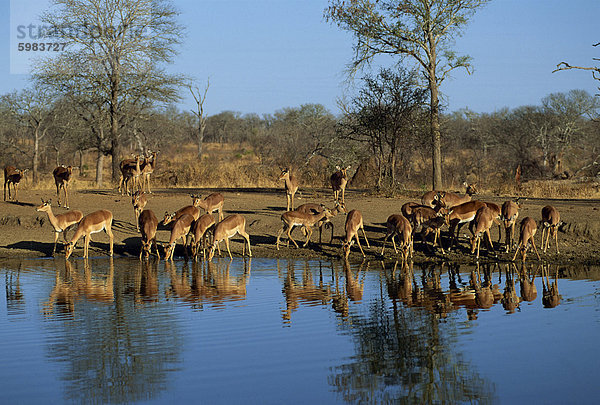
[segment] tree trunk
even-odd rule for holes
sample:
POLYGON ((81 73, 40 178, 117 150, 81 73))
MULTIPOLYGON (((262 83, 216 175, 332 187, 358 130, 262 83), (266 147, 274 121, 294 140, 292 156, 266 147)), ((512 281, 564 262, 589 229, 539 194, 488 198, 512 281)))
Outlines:
POLYGON ((101 186, 102 188, 103 178, 103 171, 104 153, 100 150, 98 150, 98 152, 96 164, 96 187, 100 188, 101 186))
POLYGON ((443 190, 442 173, 441 137, 439 119, 439 104, 437 83, 433 74, 430 83, 430 91, 431 95, 430 106, 430 132, 432 139, 432 182, 433 190, 443 190))
POLYGON ((197 139, 198 143, 198 159, 201 160, 202 158, 203 141, 206 125, 207 124, 202 122, 203 118, 204 117, 200 117, 199 119, 199 123, 197 139))
POLYGON ((34 144, 32 162, 32 174, 33 184, 37 186, 38 180, 39 155, 39 128, 35 128, 34 135, 34 144))
MULTIPOLYGON (((120 167, 121 155, 122 157, 120 145, 117 139, 112 138, 111 145, 112 170, 112 180, 116 182, 119 180, 121 174, 120 167)), ((112 132, 112 128, 111 131, 112 132)))

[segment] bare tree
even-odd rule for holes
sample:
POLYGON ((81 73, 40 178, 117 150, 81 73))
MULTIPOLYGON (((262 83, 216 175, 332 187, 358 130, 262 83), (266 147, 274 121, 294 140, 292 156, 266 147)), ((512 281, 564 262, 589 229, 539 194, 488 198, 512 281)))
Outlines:
MULTIPOLYGON (((596 80, 600 81, 600 66, 596 67, 573 66, 568 63, 563 61, 558 64, 555 70, 553 70, 553 73, 559 71, 574 69, 592 71, 592 77, 596 80)), ((600 62, 600 58, 591 58, 595 61, 600 62)), ((600 46, 600 42, 592 45, 595 47, 600 46)), ((598 88, 600 91, 600 86, 598 88)))
POLYGON ((101 120, 97 116, 96 122, 106 121, 107 128, 97 129, 97 133, 102 132, 102 148, 98 150, 104 155, 106 148, 112 157, 112 179, 118 178, 122 145, 124 141, 121 130, 142 112, 157 103, 167 103, 178 99, 177 88, 183 84, 183 77, 167 74, 159 65, 172 62, 176 46, 180 40, 183 29, 177 22, 177 12, 169 0, 134 0, 112 1, 82 0, 53 0, 51 9, 42 16, 43 23, 49 26, 52 34, 68 45, 66 50, 57 56, 42 60, 35 72, 37 81, 56 89, 61 93, 82 99, 80 106, 89 98, 92 104, 103 107, 100 112, 107 117, 101 120))
POLYGON ((201 160, 202 156, 202 150, 205 128, 206 130, 206 120, 207 118, 204 113, 204 102, 205 102, 210 83, 208 78, 203 94, 197 86, 194 86, 190 83, 188 86, 189 90, 193 97, 197 105, 197 110, 192 110, 192 113, 197 117, 198 123, 197 133, 198 153, 198 159, 201 160))
POLYGON ((54 114, 53 106, 54 96, 50 93, 39 87, 35 87, 31 89, 27 89, 4 96, 6 102, 15 118, 25 127, 32 137, 32 151, 26 150, 22 150, 23 153, 31 157, 33 183, 37 184, 39 180, 40 146, 43 139, 47 136, 54 114))
POLYGON ((325 11, 325 17, 343 29, 354 34, 356 42, 354 46, 355 55, 350 67, 352 72, 371 62, 377 55, 393 55, 412 58, 418 65, 426 81, 430 94, 430 134, 432 142, 432 167, 433 189, 442 189, 442 166, 441 139, 439 115, 439 87, 450 72, 458 68, 470 69, 470 58, 466 56, 459 56, 451 49, 454 39, 477 9, 490 0, 355 0, 351 1, 339 0, 330 0, 330 5, 325 11))

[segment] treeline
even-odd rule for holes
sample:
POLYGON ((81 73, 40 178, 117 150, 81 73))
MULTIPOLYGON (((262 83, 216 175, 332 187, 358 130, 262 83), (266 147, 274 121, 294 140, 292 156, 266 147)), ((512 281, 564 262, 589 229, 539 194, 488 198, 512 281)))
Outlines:
MULTIPOLYGON (((352 166, 353 186, 374 188, 379 190, 426 189, 430 187, 431 169, 431 144, 427 135, 426 96, 412 81, 412 74, 383 71, 377 75, 365 77, 364 86, 353 100, 344 105, 342 114, 337 117, 320 104, 310 104, 287 108, 263 116, 227 111, 207 117, 203 142, 235 146, 254 155, 254 168, 258 176, 273 178, 281 167, 292 167, 308 185, 323 186, 336 165, 352 166)), ((480 114, 467 109, 442 115, 442 125, 444 181, 450 187, 457 187, 464 181, 477 182, 485 187, 496 187, 514 182, 516 169, 520 168, 522 181, 533 179, 597 179, 600 172, 600 128, 597 99, 580 89, 565 93, 550 94, 537 105, 480 114)), ((60 98, 50 99, 30 89, 5 95, 0 99, 0 160, 4 165, 11 164, 32 170, 34 182, 60 164, 78 166, 88 175, 94 175, 100 185, 103 181, 100 168, 111 158, 84 118, 73 113, 68 101, 60 98), (95 157, 96 167, 84 164, 84 156, 95 157)), ((120 128, 121 146, 125 154, 161 150, 161 158, 174 171, 176 162, 183 164, 177 157, 182 145, 197 142, 197 117, 191 112, 170 107, 139 113, 120 128)), ((203 164, 190 154, 189 159, 203 164)), ((201 179, 206 185, 211 179, 201 179)))

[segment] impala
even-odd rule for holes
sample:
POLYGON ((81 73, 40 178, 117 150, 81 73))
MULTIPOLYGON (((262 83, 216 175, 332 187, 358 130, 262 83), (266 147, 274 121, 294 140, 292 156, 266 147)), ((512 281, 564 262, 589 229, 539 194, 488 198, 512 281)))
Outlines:
POLYGON ((284 180, 284 184, 286 193, 287 201, 286 211, 294 210, 294 196, 298 189, 298 180, 295 175, 291 172, 290 168, 283 168, 278 180, 284 180))
POLYGON ((446 210, 441 209, 437 211, 427 206, 420 205, 416 206, 413 206, 410 211, 410 218, 413 225, 413 233, 420 225, 421 229, 421 235, 424 243, 428 234, 433 232, 434 234, 433 247, 435 247, 438 241, 443 255, 445 254, 440 235, 441 231, 441 227, 445 225, 446 221, 444 215, 446 210))
POLYGON ((345 203, 345 190, 348 179, 347 170, 351 168, 351 166, 347 166, 346 168, 341 168, 340 166, 336 166, 336 172, 333 173, 330 178, 331 185, 334 195, 334 201, 338 201, 340 193, 341 191, 341 203, 345 203))
POLYGON ((306 233, 306 240, 303 246, 304 248, 308 245, 312 232, 313 226, 321 221, 331 219, 332 214, 326 207, 322 206, 322 212, 319 214, 309 214, 297 211, 288 211, 281 215, 281 219, 283 223, 283 226, 278 233, 276 244, 277 250, 279 250, 279 243, 281 235, 286 231, 287 239, 288 237, 286 246, 289 246, 289 241, 291 240, 297 248, 299 247, 295 240, 291 237, 291 232, 295 226, 302 226, 306 233))
POLYGON ((558 268, 557 268, 554 281, 550 284, 549 273, 549 265, 542 265, 542 280, 543 284, 542 301, 544 308, 554 308, 560 304, 561 297, 558 290, 558 286, 557 282, 558 278, 558 268))
POLYGON ((530 217, 526 217, 521 221, 520 228, 520 233, 518 245, 515 254, 512 259, 513 262, 521 250, 522 252, 522 261, 525 262, 526 256, 526 251, 529 243, 531 243, 538 258, 540 261, 540 257, 538 253, 535 245, 535 241, 534 236, 537 230, 537 226, 535 221, 530 217))
POLYGON ((450 208, 453 206, 458 205, 471 200, 473 194, 477 194, 476 184, 470 184, 464 181, 463 186, 465 186, 465 195, 461 196, 455 193, 436 190, 430 191, 425 193, 421 198, 421 204, 430 207, 435 208, 435 205, 438 194, 443 194, 446 198, 446 207, 450 208))
POLYGON ((401 208, 401 212, 404 217, 410 221, 414 226, 413 215, 413 210, 418 207, 421 207, 426 206, 415 202, 408 202, 404 204, 403 204, 401 208))
MULTIPOLYGON (((345 204, 337 202, 336 200, 334 207, 330 211, 330 216, 326 217, 317 224, 319 228, 319 243, 323 242, 322 241, 322 230, 323 226, 329 226, 331 229, 331 233, 330 244, 333 240, 334 230, 333 222, 331 222, 331 219, 341 212, 348 213, 345 204)), ((295 211, 314 215, 322 213, 324 207, 322 204, 312 203, 306 203, 299 206, 295 211)))
POLYGON ((450 235, 452 239, 450 245, 453 246, 458 244, 458 236, 461 228, 465 223, 469 223, 474 219, 478 209, 486 205, 481 201, 473 200, 475 201, 470 201, 451 208, 446 216, 446 222, 449 227, 450 235))
POLYGON ((59 233, 63 233, 63 237, 66 243, 68 243, 67 239, 66 232, 70 227, 78 223, 83 218, 83 214, 81 211, 75 210, 56 215, 53 214, 51 206, 51 200, 45 201, 42 199, 42 204, 35 209, 39 212, 46 212, 50 222, 53 227, 55 232, 54 245, 52 255, 54 255, 56 251, 56 246, 59 235, 59 233))
POLYGON ((84 239, 84 257, 87 259, 89 250, 89 245, 92 233, 96 233, 104 230, 109 237, 109 255, 113 257, 113 234, 111 230, 113 219, 113 214, 107 210, 98 210, 87 215, 82 218, 70 242, 67 244, 65 258, 68 259, 72 253, 77 242, 83 235, 84 239))
POLYGON ((400 244, 400 248, 403 254, 403 260, 407 260, 409 253, 412 258, 413 251, 412 228, 409 221, 402 214, 391 214, 386 221, 386 234, 383 241, 381 254, 383 257, 386 241, 391 236, 392 241, 395 253, 399 253, 398 252, 394 238, 397 234, 400 244))
POLYGON ((191 249, 192 257, 196 258, 198 254, 200 244, 202 244, 202 248, 203 258, 206 258, 205 247, 206 249, 206 243, 207 231, 214 227, 215 222, 214 217, 210 214, 204 214, 195 221, 192 229, 192 233, 194 237, 194 242, 191 249))
POLYGON ((359 240, 358 231, 360 229, 362 229, 364 237, 368 247, 370 248, 370 246, 364 230, 363 219, 362 215, 359 211, 354 209, 349 212, 346 218, 345 227, 346 234, 342 245, 345 258, 347 258, 350 252, 350 249, 354 242, 354 237, 356 240, 363 257, 365 257, 365 255, 359 240))
POLYGON ((216 211, 218 212, 218 220, 221 221, 223 220, 223 210, 224 198, 221 193, 212 193, 202 200, 200 196, 195 195, 191 195, 192 200, 195 207, 202 208, 206 213, 211 214, 216 211))
POLYGON ((557 237, 558 231, 558 227, 560 223, 560 215, 558 211, 555 207, 551 206, 545 206, 542 210, 542 249, 544 253, 547 251, 549 243, 550 236, 553 235, 554 237, 557 254, 561 252, 559 252, 557 237), (546 232, 546 238, 544 241, 544 235, 546 232))
MULTIPOLYGON (((238 234, 242 236, 248 245, 249 256, 252 256, 249 237, 245 230, 246 220, 241 214, 234 214, 229 216, 215 226, 213 236, 213 242, 209 254, 208 260, 211 261, 220 241, 225 240, 226 246, 230 257, 232 260, 229 244, 229 239, 238 234)), ((245 243, 243 246, 243 251, 242 255, 245 255, 245 243)))
POLYGON ((519 210, 520 206, 518 203, 518 199, 514 200, 515 201, 510 200, 504 202, 501 208, 501 219, 503 222, 505 230, 505 248, 507 254, 514 240, 514 235, 515 225, 519 214, 519 210))
POLYGON ((163 225, 167 225, 173 221, 178 220, 183 214, 191 215, 196 221, 200 216, 200 209, 192 205, 184 207, 173 213, 166 212, 163 221, 162 220, 163 225))
POLYGON ((141 169, 141 189, 146 191, 146 192, 151 194, 150 183, 150 176, 154 171, 156 166, 156 162, 158 151, 152 152, 148 151, 149 155, 145 158, 143 167, 141 169))
POLYGON ((60 189, 62 188, 64 192, 65 196, 65 203, 64 207, 67 209, 69 208, 68 195, 68 188, 70 181, 72 177, 72 166, 66 166, 62 165, 57 167, 53 171, 53 175, 55 182, 59 207, 61 206, 60 193, 60 189))
POLYGON ((137 232, 140 232, 139 219, 141 213, 144 209, 147 203, 147 199, 144 192, 137 190, 132 196, 132 204, 136 221, 137 232))
POLYGON ((152 245, 154 245, 158 260, 160 260, 160 255, 156 240, 156 235, 158 224, 158 219, 152 210, 143 210, 139 215, 137 220, 138 224, 138 229, 141 233, 141 248, 139 258, 141 261, 143 253, 146 259, 149 258, 152 245))
POLYGON ((195 219, 191 215, 187 214, 183 214, 178 218, 175 221, 171 229, 171 233, 169 242, 165 249, 165 260, 172 260, 177 240, 181 238, 183 241, 184 253, 187 258, 187 236, 195 219))
POLYGON ((123 192, 123 186, 127 195, 130 195, 129 188, 129 182, 132 181, 131 190, 131 194, 133 194, 140 176, 141 172, 140 166, 141 162, 141 155, 135 155, 134 159, 126 159, 121 161, 120 165, 121 175, 119 185, 119 190, 122 196, 123 192))
POLYGON ((18 201, 18 185, 21 180, 24 176, 28 169, 17 169, 16 167, 8 165, 4 169, 4 180, 5 178, 4 187, 4 201, 6 201, 6 190, 8 185, 8 190, 9 200, 18 201), (11 183, 14 191, 14 196, 12 195, 11 190, 11 183))
POLYGON ((489 247, 493 252, 493 245, 490 234, 490 229, 493 223, 496 214, 495 210, 486 205, 485 205, 477 210, 475 217, 473 221, 474 227, 473 236, 471 239, 471 255, 477 250, 476 258, 479 259, 480 242, 483 234, 487 235, 487 239, 489 243, 489 247))

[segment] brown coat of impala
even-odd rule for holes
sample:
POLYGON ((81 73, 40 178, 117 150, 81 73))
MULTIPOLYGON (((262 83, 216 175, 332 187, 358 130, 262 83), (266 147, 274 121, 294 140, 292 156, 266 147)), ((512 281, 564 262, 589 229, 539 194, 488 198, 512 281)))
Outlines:
POLYGON ((446 223, 448 224, 450 232, 451 240, 450 246, 458 245, 458 236, 461 228, 465 223, 469 223, 474 219, 478 209, 486 205, 484 202, 476 200, 461 204, 450 209, 450 210, 446 216, 446 223))
POLYGON ((191 196, 194 206, 203 209, 206 213, 211 214, 216 211, 218 212, 218 220, 222 221, 224 216, 223 213, 224 198, 222 194, 217 192, 208 195, 203 201, 200 196, 192 195, 191 196))
MULTIPOLYGON (((317 225, 319 228, 319 243, 322 243, 322 230, 324 226, 329 226, 331 229, 331 234, 330 243, 332 243, 334 234, 334 226, 331 220, 335 216, 340 213, 348 213, 345 204, 336 201, 333 208, 329 210, 330 212, 330 216, 327 216, 317 223, 317 225)), ((325 208, 323 204, 311 203, 306 203, 297 207, 295 211, 314 215, 319 214, 323 212, 325 208)))
POLYGON ((109 255, 113 257, 113 245, 114 237, 111 229, 113 220, 113 214, 107 210, 98 210, 83 217, 79 223, 75 232, 69 243, 67 244, 65 258, 68 259, 72 253, 77 242, 82 237, 84 237, 84 258, 89 257, 89 245, 91 238, 91 234, 99 232, 104 230, 109 237, 109 255))
POLYGON ((210 229, 214 230, 215 220, 212 214, 204 214, 197 219, 194 223, 192 229, 192 233, 194 237, 194 242, 191 249, 192 257, 196 259, 201 245, 202 249, 203 257, 206 258, 206 240, 207 234, 210 229))
POLYGON ((139 217, 141 213, 144 209, 147 203, 147 197, 143 191, 137 190, 132 196, 132 206, 133 206, 136 223, 137 231, 140 232, 139 221, 139 217))
POLYGON ((331 175, 330 180, 331 186, 334 193, 334 201, 340 200, 340 192, 341 194, 341 203, 345 203, 345 190, 348 180, 347 170, 352 166, 348 166, 342 169, 340 166, 336 166, 336 171, 331 175))
POLYGON ((487 205, 485 205, 477 210, 475 217, 472 223, 474 224, 473 236, 471 239, 471 252, 472 254, 477 250, 476 258, 479 258, 480 245, 481 239, 485 233, 486 236, 489 243, 489 248, 494 251, 492 240, 491 241, 490 229, 496 216, 496 211, 487 205))
POLYGON ((68 193, 68 189, 72 176, 72 166, 57 166, 53 171, 53 176, 55 181, 58 204, 59 208, 61 206, 60 189, 64 190, 65 198, 65 202, 64 206, 67 210, 69 208, 68 193))
POLYGON ((412 258, 413 252, 413 248, 412 227, 407 219, 401 214, 392 214, 387 218, 386 225, 386 234, 383 241, 381 254, 383 257, 386 241, 391 236, 393 246, 396 253, 399 253, 395 242, 394 237, 398 236, 401 252, 402 250, 403 260, 407 260, 409 254, 412 258))
POLYGON ((41 212, 46 212, 50 222, 55 232, 54 245, 52 255, 54 255, 56 251, 56 246, 59 235, 59 233, 63 233, 64 243, 68 243, 66 232, 71 227, 78 223, 83 217, 83 213, 77 209, 56 215, 54 215, 51 206, 51 200, 45 201, 42 199, 42 204, 36 208, 36 211, 41 212))
POLYGON ((290 168, 283 168, 278 179, 280 180, 284 180, 284 185, 286 194, 287 202, 286 211, 294 210, 294 196, 298 189, 299 185, 298 179, 292 172, 290 168))
POLYGON ((421 204, 433 208, 437 205, 440 198, 444 198, 444 202, 442 206, 449 209, 455 206, 471 200, 473 195, 477 193, 476 185, 464 182, 465 190, 465 195, 460 195, 455 193, 444 191, 435 190, 425 193, 421 198, 421 204))
POLYGON ((520 233, 519 240, 515 254, 512 259, 514 262, 519 252, 522 252, 522 261, 525 262, 526 258, 526 254, 528 243, 531 243, 538 258, 540 261, 540 257, 536 247, 534 237, 537 230, 537 225, 535 221, 530 217, 526 217, 521 221, 520 228, 520 233))
POLYGON ((514 234, 516 222, 519 215, 519 211, 520 207, 517 201, 508 200, 504 202, 501 208, 501 219, 503 223, 505 230, 505 249, 507 254, 510 250, 511 246, 514 242, 514 234))
POLYGON ((345 237, 343 241, 342 246, 345 258, 347 258, 349 255, 351 247, 354 243, 354 239, 355 239, 364 258, 365 254, 360 243, 358 232, 361 228, 368 248, 370 246, 364 230, 363 218, 361 212, 353 208, 347 215, 345 225, 345 237))
POLYGON ((170 238, 168 244, 165 249, 165 260, 172 260, 177 240, 181 238, 183 242, 184 253, 187 258, 187 236, 190 231, 192 225, 195 220, 191 215, 187 214, 183 214, 177 219, 175 221, 171 229, 171 233, 170 238))
POLYGON ((192 205, 188 205, 172 213, 166 212, 164 218, 162 222, 163 225, 167 225, 178 219, 182 216, 186 214, 192 216, 195 221, 200 217, 200 212, 199 208, 192 205))
POLYGON ((4 169, 4 201, 6 201, 6 192, 8 186, 8 196, 9 200, 18 201, 18 185, 21 180, 24 176, 28 169, 17 169, 16 167, 8 165, 4 169), (11 184, 13 186, 14 196, 11 192, 11 184))
MULTIPOLYGON (((238 234, 243 237, 248 245, 249 256, 252 257, 250 242, 248 233, 245 231, 246 221, 242 215, 238 214, 234 214, 227 217, 215 226, 213 236, 213 242, 209 254, 208 260, 211 261, 214 256, 215 250, 218 249, 220 253, 219 243, 224 239, 230 259, 232 259, 228 240, 238 234)), ((244 244, 242 255, 245 255, 245 250, 246 244, 244 244)))
POLYGON ((141 260, 143 255, 148 259, 150 254, 152 245, 154 245, 157 257, 160 261, 160 255, 156 240, 156 235, 158 224, 158 220, 153 211, 148 209, 141 212, 138 217, 138 227, 141 234, 141 248, 139 258, 141 260))
POLYGON ((296 211, 288 211, 282 214, 281 218, 283 225, 279 231, 277 236, 276 245, 277 250, 279 250, 279 243, 281 235, 286 231, 287 238, 287 242, 286 246, 289 246, 290 239, 298 249, 298 245, 291 235, 293 228, 300 225, 306 232, 306 240, 303 247, 307 246, 310 240, 312 233, 312 228, 318 223, 331 217, 331 213, 324 205, 322 208, 322 212, 318 214, 312 214, 296 211))
POLYGON ((542 249, 544 253, 548 250, 550 236, 552 235, 554 237, 557 254, 560 253, 559 251, 557 238, 558 234, 558 227, 560 223, 560 215, 558 211, 555 207, 551 206, 546 206, 542 208, 542 235, 541 239, 542 245, 542 249), (543 238, 546 233, 546 239, 543 238))

